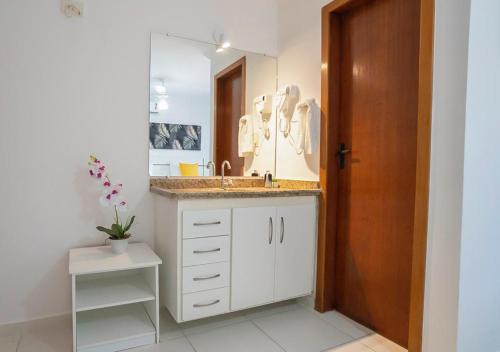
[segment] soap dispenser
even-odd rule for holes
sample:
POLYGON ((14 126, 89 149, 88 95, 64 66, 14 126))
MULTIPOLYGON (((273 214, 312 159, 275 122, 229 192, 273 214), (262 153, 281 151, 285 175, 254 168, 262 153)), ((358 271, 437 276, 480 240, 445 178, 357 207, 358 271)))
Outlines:
POLYGON ((272 182, 273 178, 272 175, 269 170, 267 170, 264 176, 264 184, 265 188, 272 188, 272 182))

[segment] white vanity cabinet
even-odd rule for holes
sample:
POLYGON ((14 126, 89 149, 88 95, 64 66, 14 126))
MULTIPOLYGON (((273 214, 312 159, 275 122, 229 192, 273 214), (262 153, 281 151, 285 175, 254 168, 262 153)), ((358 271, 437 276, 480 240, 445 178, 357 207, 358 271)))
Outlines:
POLYGON ((238 310, 273 302, 274 298, 275 274, 275 259, 276 207, 249 207, 233 209, 232 253, 231 290, 231 309, 238 310))
POLYGON ((276 245, 275 282, 274 300, 279 301, 311 294, 313 289, 315 256, 316 235, 316 208, 310 204, 300 205, 278 207, 276 221, 277 232, 275 241, 276 245))
POLYGON ((315 228, 316 224, 314 203, 290 206, 233 208, 232 245, 231 304, 231 310, 238 310, 311 294, 313 287, 315 236, 315 228))
POLYGON ((308 295, 313 291, 317 219, 317 196, 219 199, 177 199, 157 195, 155 199, 156 222, 156 249, 164 263, 160 268, 160 300, 178 323, 308 295))

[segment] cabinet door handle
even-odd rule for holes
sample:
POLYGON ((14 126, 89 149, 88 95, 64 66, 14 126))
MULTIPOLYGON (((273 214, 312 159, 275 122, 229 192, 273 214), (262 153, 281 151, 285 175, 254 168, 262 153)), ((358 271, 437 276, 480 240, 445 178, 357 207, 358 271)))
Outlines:
POLYGON ((193 281, 200 281, 212 279, 218 278, 222 275, 220 274, 216 274, 214 275, 202 277, 197 277, 193 278, 193 281))
POLYGON ((200 254, 216 252, 220 252, 221 250, 221 248, 214 248, 216 249, 204 250, 194 250, 193 253, 196 254, 200 254))
POLYGON ((194 308, 198 308, 210 306, 214 305, 219 303, 221 301, 218 299, 216 300, 215 300, 209 303, 203 304, 194 304, 193 306, 194 308))
POLYGON ((221 223, 221 221, 215 221, 213 222, 197 223, 193 223, 193 226, 203 226, 216 225, 220 225, 221 223))
POLYGON ((283 243, 284 239, 285 228, 284 227, 284 219, 285 218, 281 217, 281 228, 280 243, 283 243))
POLYGON ((269 244, 273 243, 272 242, 273 236, 273 222, 272 217, 269 217, 269 244))

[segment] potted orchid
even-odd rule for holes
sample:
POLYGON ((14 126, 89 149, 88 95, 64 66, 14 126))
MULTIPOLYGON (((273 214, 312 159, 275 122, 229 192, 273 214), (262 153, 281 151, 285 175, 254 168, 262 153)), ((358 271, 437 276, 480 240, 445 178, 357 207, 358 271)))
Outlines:
POLYGON ((108 176, 105 165, 98 159, 95 156, 91 155, 88 163, 89 169, 89 175, 97 180, 102 188, 102 194, 99 200, 101 204, 106 207, 114 206, 114 223, 108 228, 101 226, 97 226, 96 229, 107 234, 111 244, 111 248, 114 253, 119 254, 125 252, 127 248, 129 239, 132 235, 128 232, 130 229, 135 219, 135 215, 129 218, 123 223, 120 218, 119 213, 127 210, 127 202, 122 198, 121 193, 123 185, 120 183, 113 184, 108 176))

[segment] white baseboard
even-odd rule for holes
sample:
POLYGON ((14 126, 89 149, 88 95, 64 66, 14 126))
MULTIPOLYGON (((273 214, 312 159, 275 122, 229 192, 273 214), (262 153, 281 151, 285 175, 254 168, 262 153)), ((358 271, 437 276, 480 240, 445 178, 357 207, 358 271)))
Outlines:
POLYGON ((68 312, 56 313, 58 314, 45 315, 31 318, 23 320, 18 320, 3 322, 0 323, 0 327, 6 325, 16 324, 33 322, 34 321, 46 319, 55 318, 66 316, 71 316, 71 311, 66 311, 68 312))

